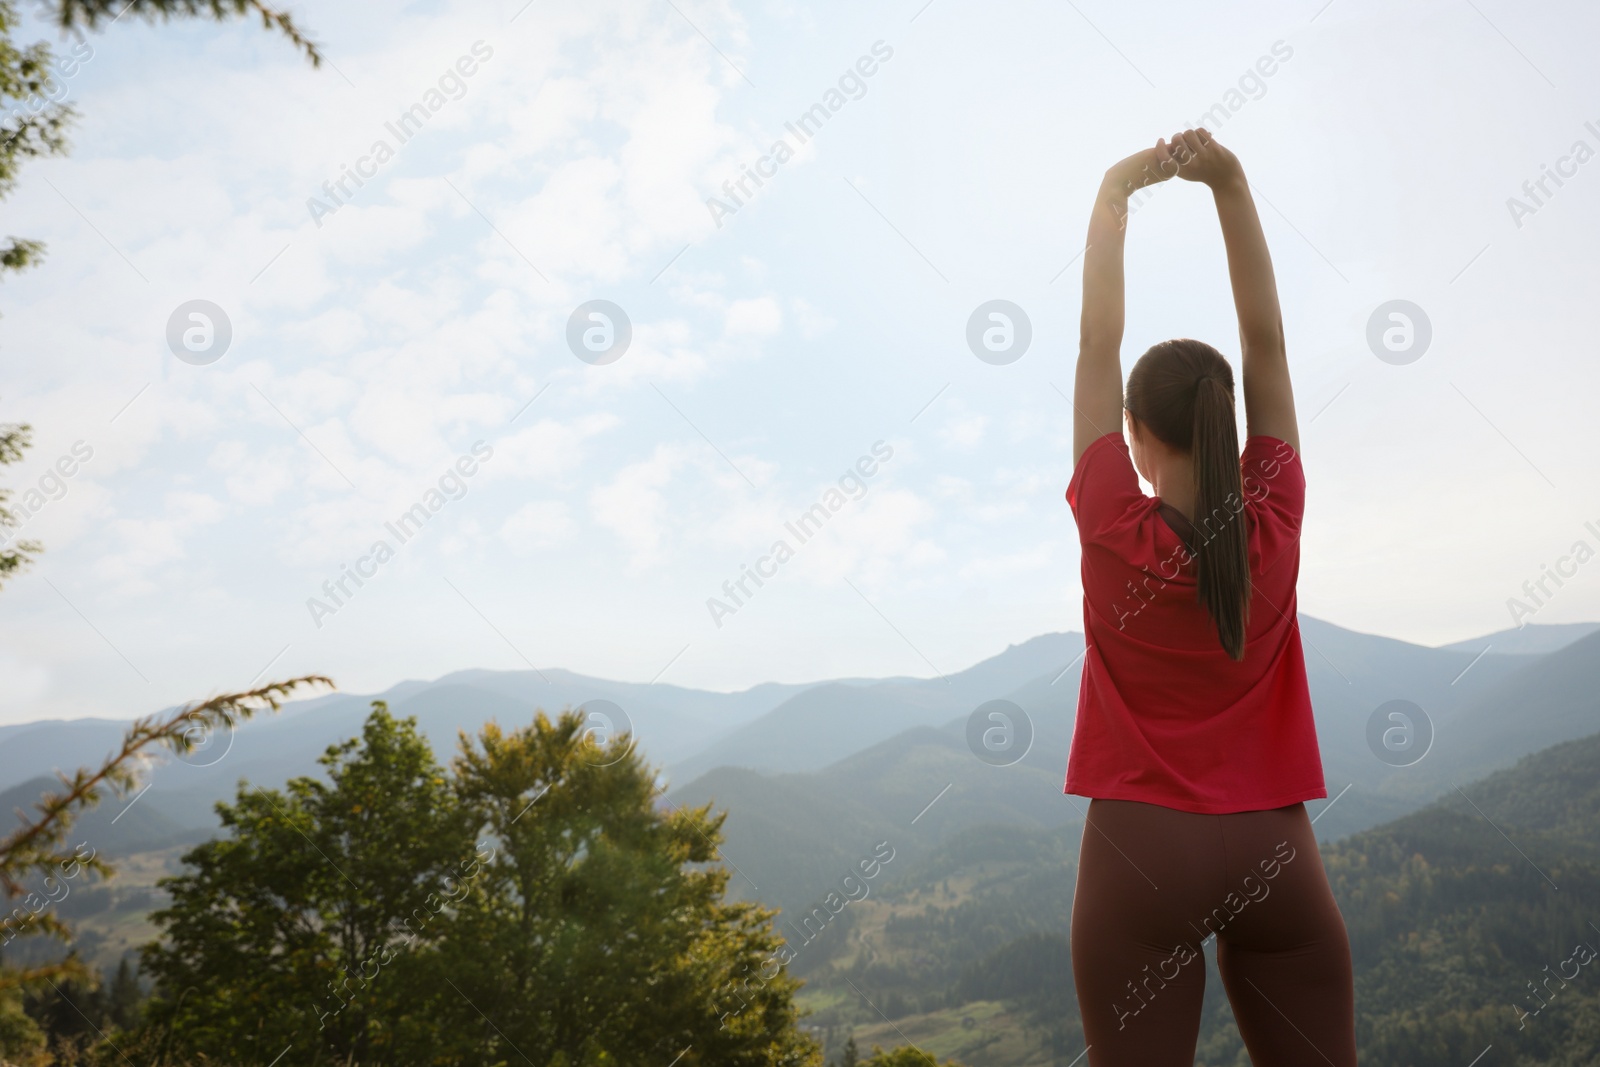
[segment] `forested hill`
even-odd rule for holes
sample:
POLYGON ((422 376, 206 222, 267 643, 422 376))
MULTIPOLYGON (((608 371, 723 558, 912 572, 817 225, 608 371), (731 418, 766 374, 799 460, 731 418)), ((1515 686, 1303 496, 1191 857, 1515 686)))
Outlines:
POLYGON ((1469 1062, 1492 1043, 1496 1063, 1575 1067, 1600 1061, 1600 813, 1600 733, 1527 755, 1513 767, 1455 789, 1427 808, 1324 849, 1324 858, 1348 926, 1357 967, 1357 1003, 1364 1062, 1422 1067, 1469 1062))
MULTIPOLYGON (((1600 733, 1542 750, 1489 777, 1459 784, 1422 810, 1323 847, 1323 857, 1350 934, 1355 965, 1359 1044, 1363 1064, 1373 1067, 1463 1067, 1490 1048, 1479 1064, 1567 1067, 1600 1063, 1600 752, 1600 733)), ((1066 938, 1075 876, 1076 827, 1051 830, 965 831, 867 900, 851 904, 853 928, 825 966, 812 971, 801 1002, 818 1010, 809 1021, 838 1042, 852 1029, 860 1046, 903 1034, 927 1052, 979 1067, 1029 1067, 1070 1061, 1083 1047, 1066 938), (887 1023, 852 990, 847 978, 894 1021, 887 1023)), ((1207 946, 1208 984, 1196 1064, 1216 1066, 1248 1063, 1214 965, 1214 944, 1207 946)))

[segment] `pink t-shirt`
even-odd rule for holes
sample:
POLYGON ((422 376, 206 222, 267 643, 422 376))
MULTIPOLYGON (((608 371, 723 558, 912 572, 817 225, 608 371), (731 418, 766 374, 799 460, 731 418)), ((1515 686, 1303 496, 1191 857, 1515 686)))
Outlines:
POLYGON ((1213 620, 1197 598, 1196 565, 1180 538, 1159 514, 1160 499, 1143 493, 1123 435, 1106 433, 1083 451, 1065 494, 1079 527, 1086 644, 1077 712, 1063 793, 1148 802, 1186 811, 1213 814, 1272 808, 1326 796, 1297 620, 1296 588, 1305 484, 1300 456, 1286 442, 1260 434, 1247 438, 1241 459, 1244 500, 1230 501, 1229 520, 1246 522, 1252 590, 1243 661, 1233 661, 1221 646, 1213 620))

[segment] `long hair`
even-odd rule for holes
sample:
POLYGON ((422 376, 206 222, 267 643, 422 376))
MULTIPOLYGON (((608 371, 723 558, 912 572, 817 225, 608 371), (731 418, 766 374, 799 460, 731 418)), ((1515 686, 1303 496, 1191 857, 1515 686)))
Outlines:
POLYGON ((1214 347, 1195 339, 1179 338, 1158 343, 1145 352, 1134 365, 1128 379, 1124 406, 1144 429, 1169 446, 1191 456, 1196 495, 1193 521, 1199 598, 1215 624, 1222 646, 1233 660, 1242 660, 1252 591, 1245 524, 1242 515, 1244 502, 1235 414, 1233 369, 1214 347))

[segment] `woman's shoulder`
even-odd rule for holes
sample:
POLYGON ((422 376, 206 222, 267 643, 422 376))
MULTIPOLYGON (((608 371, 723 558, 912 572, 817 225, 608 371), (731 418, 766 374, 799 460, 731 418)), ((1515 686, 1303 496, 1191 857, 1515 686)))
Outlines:
POLYGON ((1257 434, 1247 438, 1241 456, 1242 487, 1247 504, 1260 505, 1276 497, 1279 502, 1291 501, 1298 505, 1304 502, 1305 478, 1299 452, 1286 441, 1269 435, 1257 434))
POLYGON ((1252 434, 1245 439, 1241 459, 1272 460, 1282 463, 1299 463, 1299 453, 1293 446, 1283 439, 1268 434, 1252 434))

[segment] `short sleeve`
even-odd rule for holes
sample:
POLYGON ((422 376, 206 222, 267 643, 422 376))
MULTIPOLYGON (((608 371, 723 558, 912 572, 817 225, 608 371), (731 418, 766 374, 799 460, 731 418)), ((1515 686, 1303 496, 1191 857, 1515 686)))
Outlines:
POLYGON ((1075 467, 1066 492, 1066 499, 1073 512, 1083 544, 1103 541, 1127 524, 1132 507, 1148 499, 1140 488, 1127 443, 1121 432, 1113 432, 1096 439, 1084 450, 1075 467))
POLYGON ((1306 513, 1306 474, 1298 452, 1287 442, 1261 433, 1247 439, 1240 463, 1246 504, 1256 515, 1256 523, 1272 527, 1289 537, 1298 537, 1302 518, 1306 513))

